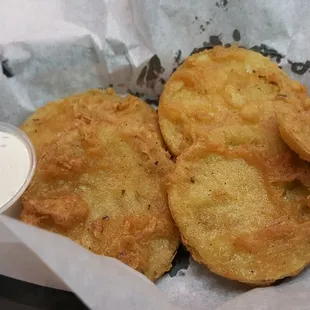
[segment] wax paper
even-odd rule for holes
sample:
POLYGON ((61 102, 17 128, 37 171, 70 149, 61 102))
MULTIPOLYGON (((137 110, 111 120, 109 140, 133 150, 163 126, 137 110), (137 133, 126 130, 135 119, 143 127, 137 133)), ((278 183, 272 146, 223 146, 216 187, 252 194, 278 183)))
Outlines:
MULTIPOLYGON (((170 75, 188 55, 218 45, 238 44, 268 56, 294 78, 310 86, 310 2, 303 0, 114 0, 0 0, 0 120, 19 125, 31 113, 46 102, 89 89, 112 86, 121 94, 131 93, 145 99, 155 107, 163 87, 170 75)), ((12 277, 47 286, 74 291, 91 309, 277 309, 308 309, 308 294, 310 286, 310 274, 307 270, 294 280, 285 280, 272 287, 252 289, 246 285, 224 279, 213 274, 203 267, 193 262, 186 250, 181 248, 174 261, 172 270, 154 285, 141 275, 115 260, 95 255, 64 238, 24 224, 3 215, 0 219, 0 273, 12 277)))

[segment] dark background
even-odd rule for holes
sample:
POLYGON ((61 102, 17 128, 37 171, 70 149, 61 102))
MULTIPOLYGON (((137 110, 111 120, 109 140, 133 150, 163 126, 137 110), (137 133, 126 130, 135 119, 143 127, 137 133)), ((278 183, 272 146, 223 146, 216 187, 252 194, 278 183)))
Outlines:
POLYGON ((0 275, 0 309, 7 310, 49 310, 64 309, 85 310, 89 309, 72 293, 48 288, 13 279, 0 275))

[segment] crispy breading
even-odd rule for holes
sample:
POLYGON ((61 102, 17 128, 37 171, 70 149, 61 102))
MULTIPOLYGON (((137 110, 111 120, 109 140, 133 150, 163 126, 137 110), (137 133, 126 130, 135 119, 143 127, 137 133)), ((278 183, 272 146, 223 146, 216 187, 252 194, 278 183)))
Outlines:
POLYGON ((310 263, 310 222, 309 189, 300 182, 293 174, 289 180, 274 181, 273 170, 254 154, 245 150, 237 151, 198 143, 194 145, 178 157, 175 170, 170 177, 170 184, 168 190, 169 203, 172 215, 180 231, 182 240, 193 256, 195 260, 207 266, 211 271, 227 278, 255 285, 267 285, 284 277, 296 275, 310 263))
POLYGON ((171 183, 168 194, 171 211, 182 236, 183 241, 197 261, 207 265, 211 271, 228 278, 257 285, 269 284, 280 278, 297 274, 309 263, 310 257, 309 239, 310 217, 309 201, 310 173, 309 165, 297 156, 282 140, 275 111, 282 111, 306 96, 306 88, 297 82, 292 80, 270 60, 255 52, 236 47, 227 48, 216 47, 188 57, 180 68, 169 79, 161 96, 159 108, 159 122, 165 140, 171 152, 178 157, 175 171, 171 175, 171 183))
POLYGON ((305 160, 310 161, 310 99, 306 93, 302 92, 299 99, 292 100, 289 93, 284 95, 282 99, 284 102, 277 110, 277 121, 278 119, 280 133, 283 139, 288 145, 291 149, 295 151, 301 158, 305 160))
POLYGON ((300 93, 306 91, 305 87, 290 79, 286 74, 267 58, 255 52, 234 46, 229 48, 215 47, 210 50, 195 54, 187 58, 184 63, 169 79, 160 98, 159 111, 159 121, 162 133, 168 147, 173 154, 178 156, 188 147, 198 140, 204 140, 231 148, 237 148, 244 145, 261 154, 267 161, 276 156, 281 156, 286 153, 288 149, 279 134, 278 124, 275 115, 275 106, 283 104, 283 95, 290 92, 290 98, 298 97, 300 93))
POLYGON ((114 257, 143 273, 153 281, 169 269, 179 243, 177 230, 171 216, 168 206, 165 178, 174 165, 164 148, 155 110, 137 98, 130 95, 124 98, 115 94, 113 90, 109 89, 105 91, 95 90, 50 103, 39 109, 21 127, 29 136, 35 147, 38 161, 35 176, 22 198, 22 206, 21 219, 26 222, 67 236, 95 253, 114 257))
POLYGON ((75 194, 69 194, 65 195, 59 196, 58 197, 42 199, 43 198, 25 200, 23 204, 23 214, 28 214, 24 219, 24 221, 32 225, 50 227, 56 226, 60 229, 69 229, 77 225, 77 224, 85 222, 87 218, 89 213, 89 209, 87 203, 83 199, 81 195, 75 194))

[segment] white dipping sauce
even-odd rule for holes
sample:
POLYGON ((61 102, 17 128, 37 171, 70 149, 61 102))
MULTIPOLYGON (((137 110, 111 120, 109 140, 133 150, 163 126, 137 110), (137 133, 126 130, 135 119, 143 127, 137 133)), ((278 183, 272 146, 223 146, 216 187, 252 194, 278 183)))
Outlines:
POLYGON ((25 182, 29 174, 31 167, 31 159, 26 146, 22 140, 10 133, 0 131, 0 208, 5 205, 8 201, 16 195, 21 188, 25 182))

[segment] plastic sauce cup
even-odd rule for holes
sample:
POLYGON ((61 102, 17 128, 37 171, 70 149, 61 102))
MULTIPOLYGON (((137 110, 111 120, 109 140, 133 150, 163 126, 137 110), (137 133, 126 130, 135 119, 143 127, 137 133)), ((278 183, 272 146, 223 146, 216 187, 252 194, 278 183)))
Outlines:
POLYGON ((17 217, 19 213, 20 209, 19 199, 29 185, 34 173, 36 165, 36 160, 35 151, 32 143, 25 133, 16 127, 6 123, 0 122, 0 213, 10 216, 17 217))

